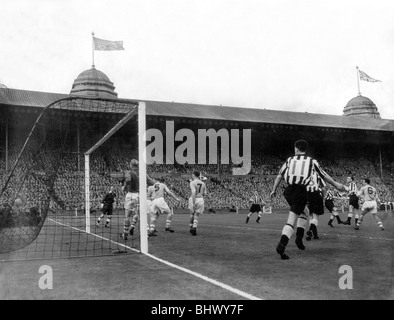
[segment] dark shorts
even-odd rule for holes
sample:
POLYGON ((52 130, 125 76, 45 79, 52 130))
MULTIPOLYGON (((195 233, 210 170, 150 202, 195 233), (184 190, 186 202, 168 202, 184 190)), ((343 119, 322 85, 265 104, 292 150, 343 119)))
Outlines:
POLYGON ((317 191, 313 192, 307 192, 307 205, 311 215, 313 213, 319 215, 323 215, 324 213, 324 209, 323 198, 321 193, 317 191))
POLYGON ((326 200, 325 202, 325 206, 329 211, 331 213, 333 212, 335 205, 334 207, 334 203, 333 200, 326 200))
POLYGON ((349 196, 349 205, 353 206, 354 209, 359 209, 359 198, 355 195, 353 194, 349 196))
POLYGON ((111 206, 106 206, 104 205, 103 209, 102 207, 102 212, 103 214, 112 215, 113 211, 113 207, 111 206))
POLYGON ((258 212, 262 211, 261 206, 258 204, 252 204, 249 211, 252 213, 258 212))
POLYGON ((286 200, 290 207, 290 211, 295 212, 293 213, 299 214, 303 213, 307 202, 307 195, 306 186, 300 185, 288 185, 285 190, 284 192, 284 196, 286 200))

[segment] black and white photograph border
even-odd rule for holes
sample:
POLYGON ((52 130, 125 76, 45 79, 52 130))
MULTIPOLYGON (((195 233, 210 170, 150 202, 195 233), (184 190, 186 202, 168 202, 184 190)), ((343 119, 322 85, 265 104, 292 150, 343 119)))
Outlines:
POLYGON ((250 300, 394 300, 394 249, 394 66, 393 62, 394 8, 393 1, 225 0, 132 0, 96 1, 3 0, 0 12, 1 43, 0 84, 0 300, 140 300, 144 316, 194 317, 202 315, 251 316, 250 300))

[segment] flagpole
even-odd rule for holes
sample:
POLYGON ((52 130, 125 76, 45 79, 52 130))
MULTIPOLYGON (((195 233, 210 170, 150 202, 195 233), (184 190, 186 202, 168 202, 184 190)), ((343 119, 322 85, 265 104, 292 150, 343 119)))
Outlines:
POLYGON ((380 171, 381 179, 383 182, 383 174, 382 161, 381 146, 379 146, 379 151, 380 171))
POLYGON ((92 32, 92 68, 95 68, 94 57, 94 48, 95 50, 94 43, 94 32, 92 32))
POLYGON ((357 65, 356 67, 357 77, 358 91, 358 95, 361 95, 360 89, 359 78, 360 78, 359 75, 359 69, 357 65))

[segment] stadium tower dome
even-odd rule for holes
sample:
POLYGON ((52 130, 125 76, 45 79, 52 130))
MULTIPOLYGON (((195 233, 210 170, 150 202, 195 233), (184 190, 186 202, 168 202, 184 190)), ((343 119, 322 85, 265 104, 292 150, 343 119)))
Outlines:
POLYGON ((93 67, 91 69, 83 71, 74 81, 70 94, 73 95, 94 97, 109 98, 117 98, 118 94, 114 90, 115 88, 113 84, 109 79, 107 75, 93 67))
POLYGON ((374 118, 380 119, 381 118, 377 108, 375 104, 368 98, 361 95, 358 95, 350 100, 347 104, 344 109, 344 114, 342 115, 349 116, 358 116, 374 118))

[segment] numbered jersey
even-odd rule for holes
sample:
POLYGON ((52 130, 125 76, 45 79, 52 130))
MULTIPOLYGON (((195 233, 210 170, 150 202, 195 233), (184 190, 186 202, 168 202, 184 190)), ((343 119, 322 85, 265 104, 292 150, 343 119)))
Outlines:
POLYGON ((205 183, 198 179, 197 179, 190 182, 190 187, 193 192, 195 189, 195 197, 198 198, 203 198, 203 196, 206 192, 206 187, 205 183))
POLYGON ((152 196, 152 200, 160 198, 164 198, 165 194, 170 192, 166 185, 162 183, 158 182, 157 182, 153 185, 154 191, 152 196))
POLYGON ((373 201, 378 199, 377 192, 375 188, 369 185, 366 185, 361 188, 358 194, 359 195, 363 197, 365 201, 373 201))

